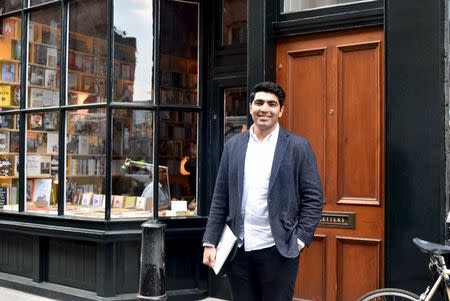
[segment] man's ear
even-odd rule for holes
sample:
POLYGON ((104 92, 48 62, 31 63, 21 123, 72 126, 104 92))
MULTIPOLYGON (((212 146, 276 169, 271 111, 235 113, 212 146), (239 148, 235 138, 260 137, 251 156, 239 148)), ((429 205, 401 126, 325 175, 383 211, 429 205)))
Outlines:
POLYGON ((282 117, 284 110, 284 104, 280 109, 279 117, 282 117))

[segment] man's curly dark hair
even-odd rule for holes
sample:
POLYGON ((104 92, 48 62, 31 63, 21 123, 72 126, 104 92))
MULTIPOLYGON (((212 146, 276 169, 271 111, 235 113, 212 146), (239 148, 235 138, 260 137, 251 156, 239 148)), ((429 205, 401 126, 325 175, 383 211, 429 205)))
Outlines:
POLYGON ((273 82, 263 82, 256 84, 252 89, 250 96, 250 103, 252 103, 254 99, 257 92, 266 92, 271 93, 277 96, 280 106, 281 107, 285 106, 284 105, 285 99, 285 93, 282 87, 277 84, 273 82))

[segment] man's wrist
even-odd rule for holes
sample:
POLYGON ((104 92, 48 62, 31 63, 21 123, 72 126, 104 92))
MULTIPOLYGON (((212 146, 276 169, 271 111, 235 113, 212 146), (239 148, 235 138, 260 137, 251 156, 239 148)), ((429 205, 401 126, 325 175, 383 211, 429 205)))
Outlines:
POLYGON ((207 242, 203 242, 203 247, 215 247, 214 244, 207 242))

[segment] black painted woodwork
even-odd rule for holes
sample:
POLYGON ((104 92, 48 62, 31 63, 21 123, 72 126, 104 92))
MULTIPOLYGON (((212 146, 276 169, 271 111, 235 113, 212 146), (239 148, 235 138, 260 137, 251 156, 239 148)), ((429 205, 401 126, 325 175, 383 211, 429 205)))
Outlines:
POLYGON ((435 242, 444 242, 445 192, 445 128, 444 71, 444 0, 427 2, 425 6, 422 0, 396 0, 386 2, 385 12, 386 16, 386 141, 386 233, 385 279, 386 286, 399 287, 415 291, 424 290, 430 277, 427 268, 427 258, 416 249, 411 240, 414 236, 435 242))

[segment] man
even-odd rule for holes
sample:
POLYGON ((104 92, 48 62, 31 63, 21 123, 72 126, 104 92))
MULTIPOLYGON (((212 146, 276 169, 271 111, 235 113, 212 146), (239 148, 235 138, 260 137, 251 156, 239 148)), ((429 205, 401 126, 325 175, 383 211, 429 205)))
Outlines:
POLYGON ((223 268, 229 280, 233 301, 255 301, 259 300, 274 301, 283 301, 292 300, 301 248, 310 244, 317 224, 321 216, 323 202, 321 185, 314 155, 308 141, 292 134, 279 127, 278 120, 283 114, 285 97, 283 89, 275 83, 263 82, 254 87, 250 96, 250 113, 254 122, 248 132, 235 135, 225 145, 217 177, 208 221, 203 240, 204 250, 203 263, 210 267, 214 266, 216 252, 215 248, 225 223, 229 225, 234 234, 238 237, 237 248, 229 257, 229 263, 223 268))

